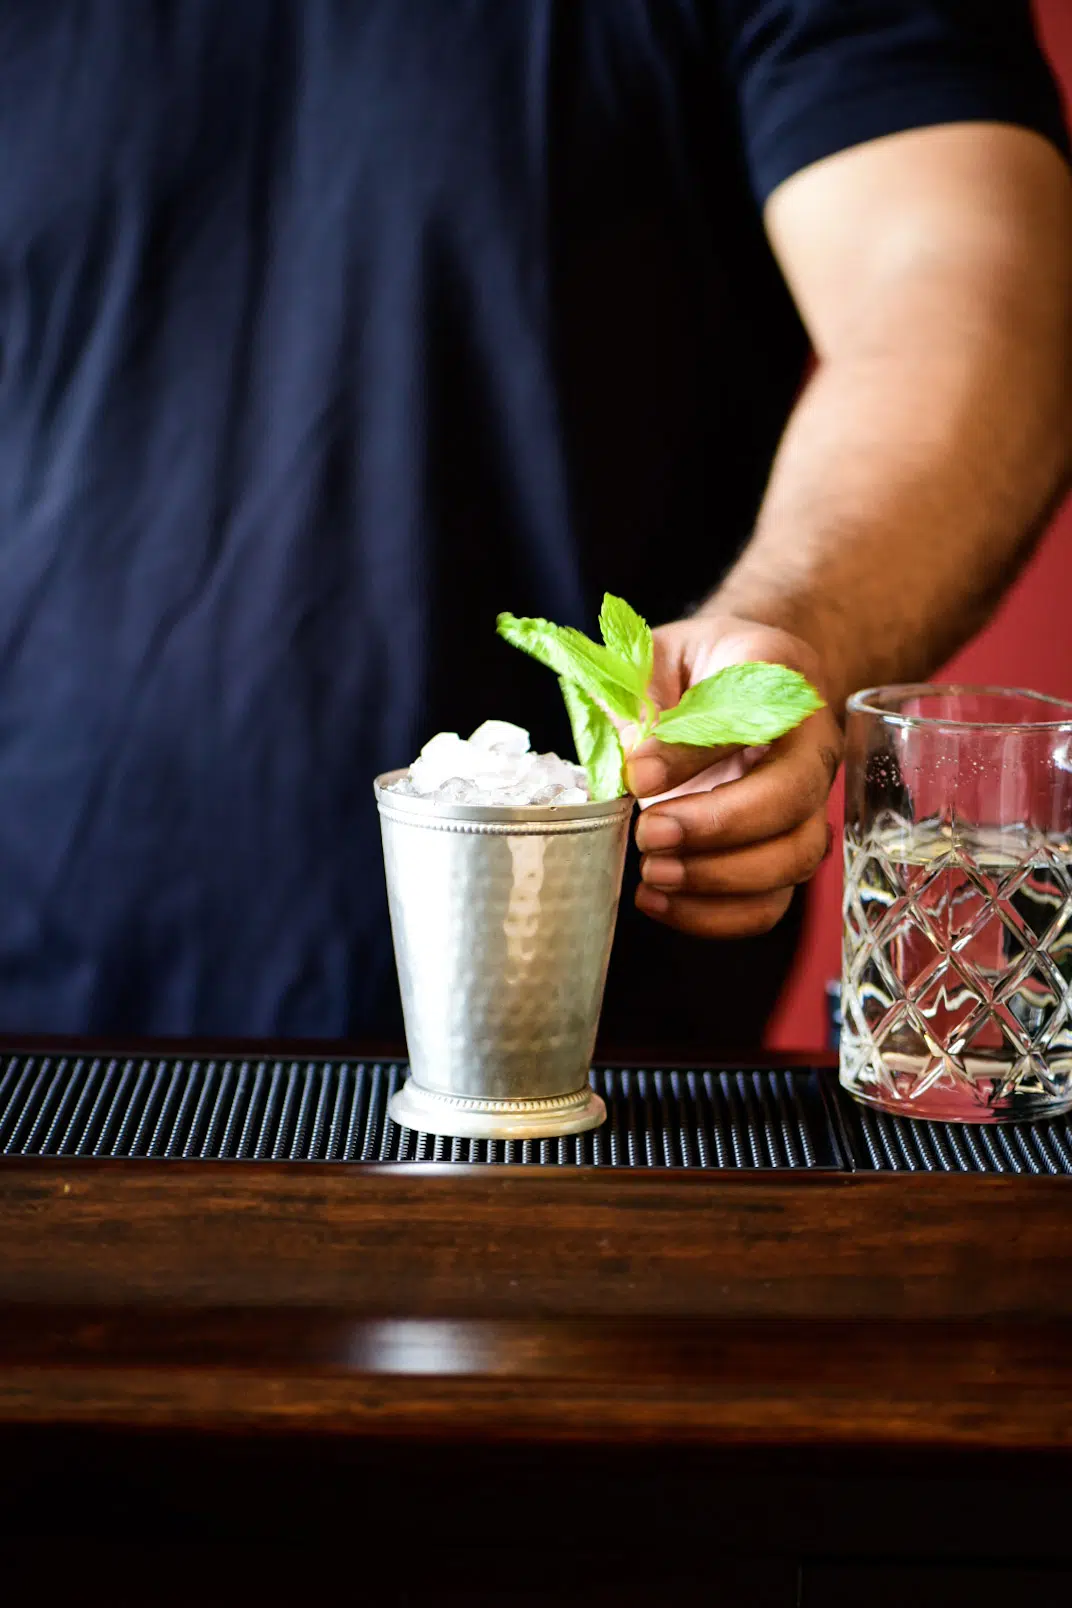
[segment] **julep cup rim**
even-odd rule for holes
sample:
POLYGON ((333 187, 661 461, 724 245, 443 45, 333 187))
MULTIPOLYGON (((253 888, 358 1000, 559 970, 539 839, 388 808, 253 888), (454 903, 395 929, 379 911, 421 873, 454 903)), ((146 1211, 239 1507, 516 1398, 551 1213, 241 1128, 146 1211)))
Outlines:
POLYGON ((846 704, 847 713, 866 716, 884 723, 907 729, 1000 733, 1072 732, 1072 701, 1024 688, 962 683, 905 683, 867 688, 852 694, 846 704), (931 715, 905 712, 899 706, 911 698, 981 698, 1026 702, 1040 709, 1038 720, 1008 719, 971 720, 945 714, 931 715))
POLYGON ((374 791, 378 807, 418 820, 431 818, 486 823, 554 823, 610 821, 631 813, 636 799, 627 794, 611 801, 592 801, 566 806, 541 805, 511 806, 450 803, 390 791, 390 786, 408 773, 408 767, 403 767, 382 774, 374 779, 374 791))

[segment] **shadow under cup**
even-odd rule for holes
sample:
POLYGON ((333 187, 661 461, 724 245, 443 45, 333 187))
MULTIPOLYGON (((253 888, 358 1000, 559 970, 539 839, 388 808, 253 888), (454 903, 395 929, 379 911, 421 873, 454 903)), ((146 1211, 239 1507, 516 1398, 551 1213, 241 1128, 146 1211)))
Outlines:
POLYGON ((1026 691, 974 687, 913 685, 862 691, 849 701, 847 727, 841 1083, 855 1098, 901 1115, 941 1121, 987 1122, 1051 1116, 1072 1107, 1072 704, 1026 691))

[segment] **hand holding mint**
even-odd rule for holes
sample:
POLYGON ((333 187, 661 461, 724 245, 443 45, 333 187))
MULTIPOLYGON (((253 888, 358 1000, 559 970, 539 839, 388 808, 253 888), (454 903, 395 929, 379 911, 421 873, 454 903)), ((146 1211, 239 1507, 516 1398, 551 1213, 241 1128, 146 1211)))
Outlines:
POLYGON ((663 742, 701 747, 764 745, 784 735, 824 705, 821 696, 801 673, 781 665, 757 662, 729 665, 688 689, 673 709, 657 711, 648 691, 654 664, 653 635, 647 622, 623 600, 606 593, 600 615, 601 645, 572 627, 560 627, 542 619, 500 614, 496 627, 503 638, 557 673, 571 724, 578 757, 585 770, 592 800, 610 800, 625 794, 623 747, 612 716, 637 728, 637 744, 653 735, 663 742))

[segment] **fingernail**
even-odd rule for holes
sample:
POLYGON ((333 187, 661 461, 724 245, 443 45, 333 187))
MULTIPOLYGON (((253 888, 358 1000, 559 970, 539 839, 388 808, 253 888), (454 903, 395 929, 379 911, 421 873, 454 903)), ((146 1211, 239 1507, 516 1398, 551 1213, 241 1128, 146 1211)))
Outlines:
POLYGON ((664 761, 655 757, 644 757, 630 760, 627 766, 627 781, 631 792, 638 798, 647 797, 668 790, 669 784, 669 771, 664 761))
POLYGON ((635 901, 638 908, 651 915, 663 915, 670 909, 670 898, 642 883, 636 892, 635 901))
POLYGON ((663 855, 657 855, 645 859, 642 866, 643 879, 648 884, 663 888, 679 888, 685 879, 685 868, 681 860, 663 855))
POLYGON ((665 850, 675 848, 684 840, 684 830, 679 821, 672 816, 664 815, 644 814, 638 823, 636 833, 637 844, 642 852, 665 850))

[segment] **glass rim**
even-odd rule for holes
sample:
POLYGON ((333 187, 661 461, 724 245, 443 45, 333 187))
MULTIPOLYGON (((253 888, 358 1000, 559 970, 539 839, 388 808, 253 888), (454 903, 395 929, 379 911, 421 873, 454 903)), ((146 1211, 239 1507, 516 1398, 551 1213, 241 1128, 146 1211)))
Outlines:
POLYGON ((867 688, 852 694, 846 702, 847 713, 867 715, 904 728, 1001 733, 1072 731, 1072 701, 1026 688, 960 683, 905 683, 867 688), (954 717, 907 714, 895 708, 886 707, 881 700, 885 698, 904 700, 910 697, 931 697, 935 696, 986 697, 1001 699, 1021 699, 1064 712, 1062 716, 1034 721, 968 720, 954 717))

